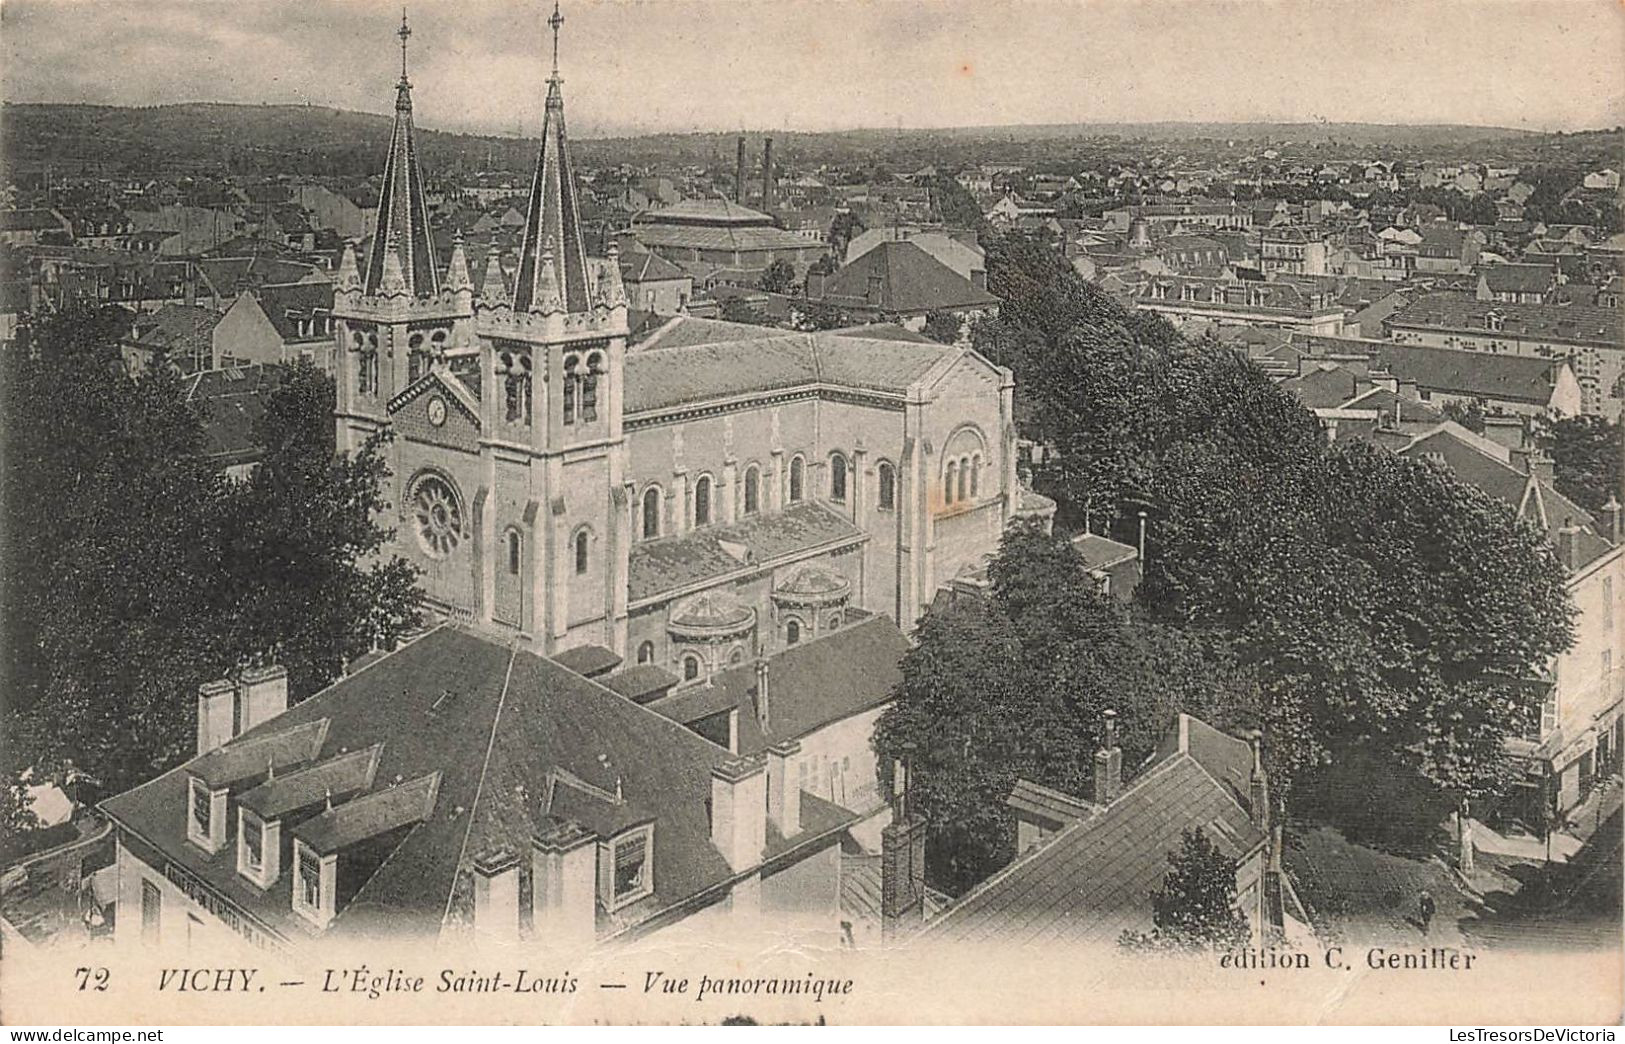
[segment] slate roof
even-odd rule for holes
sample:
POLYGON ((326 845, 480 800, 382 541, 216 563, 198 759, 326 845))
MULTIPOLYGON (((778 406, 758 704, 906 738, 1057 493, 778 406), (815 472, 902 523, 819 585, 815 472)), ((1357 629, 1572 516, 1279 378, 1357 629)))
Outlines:
POLYGON ((869 534, 829 508, 811 501, 790 506, 781 513, 753 517, 729 525, 709 526, 680 535, 637 543, 630 553, 628 602, 634 605, 653 598, 671 596, 692 587, 701 586, 742 570, 757 570, 816 550, 866 541, 869 534), (743 562, 721 546, 723 540, 746 548, 746 558, 743 562))
POLYGON ((963 349, 938 344, 851 337, 831 334, 771 333, 758 329, 758 336, 745 338, 743 331, 707 329, 733 339, 669 348, 664 335, 653 343, 657 349, 630 353, 625 364, 625 409, 628 414, 748 394, 822 385, 900 394, 933 371, 968 353, 963 349))
POLYGON ((1242 799, 1238 801, 1235 775, 1247 745, 1187 717, 1190 738, 1182 751, 1174 734, 1145 772, 1099 814, 1065 828, 977 888, 925 927, 922 938, 971 944, 1046 945, 1051 943, 1114 945, 1124 929, 1145 930, 1151 926, 1150 894, 1162 883, 1171 853, 1179 849, 1184 829, 1201 828, 1225 856, 1239 859, 1265 842, 1245 807, 1245 768, 1242 777, 1242 799))
MULTIPOLYGON (((710 770, 731 755, 691 731, 537 655, 452 627, 442 627, 366 667, 233 741, 226 749, 321 720, 328 725, 315 768, 336 757, 381 745, 368 790, 345 801, 335 793, 335 812, 284 826, 322 846, 342 849, 367 837, 372 843, 349 871, 361 877, 326 934, 381 933, 431 937, 465 920, 471 907, 470 873, 475 860, 499 850, 524 851, 536 834, 570 821, 592 830, 655 821, 653 895, 611 916, 599 912, 601 934, 612 934, 676 908, 735 876, 709 838, 710 770)), ((291 872, 263 892, 235 873, 235 845, 210 855, 185 839, 187 775, 198 759, 102 803, 107 814, 266 928, 294 940, 311 935, 290 905, 291 872)), ((814 842, 831 821, 851 818, 813 805, 809 828, 792 840, 769 841, 769 855, 814 842)), ((299 796, 270 802, 263 786, 253 801, 284 807, 299 796)), ((288 773, 271 785, 286 788, 299 777, 288 773)))
POLYGON ((264 453, 255 436, 255 425, 264 414, 266 396, 279 385, 283 372, 280 366, 266 364, 199 371, 183 379, 183 397, 201 414, 203 434, 203 454, 220 468, 252 462, 264 453))
POLYGON ((166 352, 178 358, 199 358, 208 361, 212 356, 212 333, 221 318, 221 314, 201 306, 166 303, 158 311, 137 319, 137 336, 134 343, 141 348, 166 352))
POLYGON ((243 290, 271 284, 296 282, 318 271, 313 265, 264 256, 203 258, 196 263, 199 274, 218 297, 224 300, 233 299, 243 290))
POLYGON ((773 227, 741 226, 709 227, 700 225, 648 224, 635 227, 634 234, 639 243, 652 250, 669 249, 693 249, 711 251, 763 252, 781 250, 817 250, 821 246, 815 241, 802 235, 773 227))
POLYGON ((1402 380, 1414 380, 1419 388, 1492 400, 1526 403, 1544 406, 1550 402, 1562 361, 1536 357, 1378 342, 1372 342, 1371 352, 1387 369, 1402 380))
POLYGON ((787 648, 768 659, 769 699, 768 723, 764 726, 759 717, 756 664, 748 663, 716 673, 707 683, 687 687, 649 704, 649 709, 686 725, 721 711, 738 708, 738 749, 745 754, 756 753, 781 740, 802 738, 826 726, 890 702, 901 679, 900 661, 909 648, 907 639, 890 619, 873 615, 842 628, 787 648))
POLYGON ((1491 312, 1499 313, 1503 320, 1499 335, 1507 339, 1526 338, 1625 348, 1625 329, 1616 310, 1575 305, 1528 304, 1479 300, 1462 294, 1436 293, 1420 297, 1384 321, 1384 327, 1415 328, 1489 335, 1488 317, 1491 312))
POLYGON ((331 340, 331 334, 320 332, 300 334, 296 326, 299 320, 313 318, 317 313, 330 314, 334 300, 334 286, 328 282, 297 282, 261 286, 257 295, 262 308, 284 342, 304 340, 331 340))
POLYGON ((890 312, 918 313, 930 310, 951 310, 995 306, 1000 300, 984 289, 978 287, 914 243, 906 240, 882 242, 842 267, 825 282, 820 299, 837 304, 856 303, 890 312))
POLYGON ((1555 287, 1557 281, 1556 272, 1551 266, 1538 264, 1497 264, 1485 266, 1480 273, 1490 291, 1496 293, 1522 293, 1545 294, 1555 287))
POLYGON ((1073 537, 1071 543, 1083 559, 1086 567, 1090 569, 1104 568, 1135 559, 1138 554, 1134 546, 1122 543, 1097 534, 1085 533, 1073 537))
POLYGON ((1355 396, 1358 382, 1357 376, 1350 370, 1334 362, 1320 362, 1298 376, 1288 378, 1280 382, 1280 387, 1295 396, 1302 405, 1309 409, 1337 408, 1355 396))
POLYGON ((652 252, 641 251, 622 254, 619 261, 623 282, 628 283, 672 280, 686 278, 686 272, 652 252))
POLYGON ((742 206, 726 199, 710 198, 686 200, 640 216, 638 225, 691 224, 707 226, 772 226, 772 218, 768 214, 742 206))

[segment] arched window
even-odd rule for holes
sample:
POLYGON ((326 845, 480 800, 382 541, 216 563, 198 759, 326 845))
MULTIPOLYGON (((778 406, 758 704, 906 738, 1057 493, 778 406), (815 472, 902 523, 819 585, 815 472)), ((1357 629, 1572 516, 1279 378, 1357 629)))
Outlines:
POLYGON ((944 490, 943 500, 945 504, 952 504, 954 500, 957 471, 957 465, 951 461, 947 466, 945 471, 944 490))
POLYGON ((658 487, 651 487, 643 493, 642 506, 642 533, 644 539, 653 539, 660 536, 661 493, 658 487))
POLYGON ((574 566, 576 575, 583 575, 587 573, 589 564, 590 534, 588 530, 583 529, 578 531, 574 539, 574 566))
POLYGON ((731 652, 728 661, 730 665, 736 665, 742 663, 744 659, 744 652, 742 648, 736 646, 731 652))
POLYGON ((711 523, 712 479, 708 476, 702 476, 696 481, 694 491, 694 526, 704 526, 711 523))
POLYGON ((847 498, 847 464, 845 458, 837 452, 830 457, 830 498, 834 501, 844 503, 847 498))
POLYGON ((799 502, 803 499, 804 491, 804 460, 798 456, 791 460, 789 476, 789 500, 793 503, 799 502))
POLYGON ((969 458, 960 458, 956 500, 963 501, 967 499, 970 464, 969 458))
POLYGON ((793 619, 786 622, 786 641, 787 645, 794 645, 799 642, 801 635, 801 625, 797 620, 793 619))
POLYGON ((827 627, 831 630, 838 629, 842 623, 842 618, 840 613, 835 613, 829 616, 827 623, 827 627))
POLYGON ((511 529, 507 534, 508 572, 512 575, 518 575, 521 570, 522 548, 522 538, 519 532, 511 529))
POLYGON ((760 506, 760 469, 752 464, 746 471, 744 481, 744 502, 743 513, 749 515, 758 513, 760 506))
POLYGON ((684 656, 682 661, 683 671, 683 677, 685 681, 691 681, 697 679, 700 672, 701 662, 698 656, 691 654, 684 656))
POLYGON ((582 419, 587 422, 596 421, 598 414, 597 408, 599 393, 600 378, 603 372, 603 355, 594 353, 587 358, 585 373, 582 377, 580 410, 582 419))
POLYGON ((877 465, 878 507, 882 510, 893 510, 895 506, 896 495, 895 486, 895 470, 890 463, 882 461, 877 465))
POLYGON ((562 406, 562 424, 571 426, 575 423, 578 411, 578 399, 582 375, 578 372, 580 363, 579 357, 571 355, 564 359, 564 376, 562 390, 563 401, 562 406))
POLYGON ((982 457, 978 454, 973 456, 971 460, 970 483, 970 493, 973 498, 979 495, 979 475, 982 465, 982 457))
POLYGON ((432 558, 444 558, 457 548, 462 538, 462 506, 457 494, 447 481, 435 475, 428 475, 417 482, 414 488, 412 506, 420 547, 432 558))
POLYGON ((637 646, 636 661, 639 664, 649 664, 653 662, 654 658, 654 646, 652 642, 646 641, 637 646))

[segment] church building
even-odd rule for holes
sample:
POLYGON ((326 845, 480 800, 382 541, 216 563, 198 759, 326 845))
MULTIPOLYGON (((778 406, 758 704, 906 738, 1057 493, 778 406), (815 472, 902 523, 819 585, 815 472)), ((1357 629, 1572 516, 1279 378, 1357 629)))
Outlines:
POLYGON ((374 433, 389 429, 397 551, 418 566, 431 608, 445 617, 514 637, 545 656, 588 645, 692 681, 877 613, 909 629, 940 586, 996 549, 1022 498, 1016 480, 1012 374, 966 348, 833 334, 771 331, 663 340, 660 347, 629 353, 626 298, 617 257, 589 258, 582 234, 560 79, 551 80, 517 268, 507 273, 492 255, 478 295, 459 243, 443 273, 435 267, 424 184, 414 149, 411 90, 403 74, 374 238, 364 260, 345 253, 334 300, 339 446, 353 451, 374 433))

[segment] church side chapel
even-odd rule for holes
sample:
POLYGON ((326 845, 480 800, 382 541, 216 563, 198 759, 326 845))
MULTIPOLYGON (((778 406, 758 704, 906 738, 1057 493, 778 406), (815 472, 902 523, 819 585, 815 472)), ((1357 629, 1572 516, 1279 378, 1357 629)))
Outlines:
POLYGON ((517 268, 504 272, 493 255, 477 296, 460 242, 443 273, 434 266, 429 212, 413 141, 413 101, 404 61, 376 231, 364 262, 345 253, 335 302, 339 445, 353 450, 375 431, 390 428, 397 551, 421 568, 429 605, 440 616, 518 639, 545 656, 591 647, 582 659, 659 667, 686 684, 880 614, 909 629, 940 587, 990 554, 1023 500, 1015 480, 1011 374, 958 347, 777 331, 628 353, 627 303, 615 254, 593 259, 585 251, 557 62, 559 15, 554 12, 554 66, 517 268))

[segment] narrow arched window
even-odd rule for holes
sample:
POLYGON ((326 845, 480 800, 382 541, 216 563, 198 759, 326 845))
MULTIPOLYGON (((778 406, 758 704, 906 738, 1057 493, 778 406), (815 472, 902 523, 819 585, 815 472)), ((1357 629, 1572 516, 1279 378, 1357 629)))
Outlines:
POLYGON ((579 360, 577 356, 567 356, 564 362, 564 372, 562 386, 562 424, 573 425, 577 418, 581 376, 578 372, 579 360))
POLYGON ((603 356, 595 352, 587 360, 585 372, 582 377, 580 410, 583 421, 589 422, 597 420, 601 376, 603 372, 603 356))
POLYGON ((703 476, 696 481, 694 492, 694 525, 703 526, 711 523, 712 480, 709 476, 703 476))
POLYGON ((644 539, 653 539, 659 536, 660 528, 660 492, 658 488, 650 488, 644 493, 642 503, 642 533, 644 539))
POLYGON ((800 456, 792 459, 790 466, 789 483, 789 500, 793 503, 799 502, 803 499, 804 491, 804 462, 800 456))
POLYGON ((839 453, 832 455, 830 462, 830 496, 833 501, 845 503, 847 496, 847 466, 844 456, 839 453))
POLYGON ((943 500, 946 505, 954 502, 955 492, 955 485, 957 474, 957 464, 950 462, 945 469, 944 492, 943 500))
POLYGON ((700 671, 700 661, 698 657, 691 654, 683 658, 683 676, 685 681, 691 681, 698 678, 700 671))
POLYGON ((508 531, 507 539, 508 572, 512 575, 518 575, 521 570, 522 548, 522 537, 517 531, 508 531))
POLYGON ((976 454, 971 458, 970 475, 970 493, 973 498, 979 495, 979 475, 982 465, 982 459, 980 455, 976 454))
POLYGON ((654 646, 652 642, 646 641, 637 646, 636 661, 639 664, 649 664, 653 662, 654 656, 654 646))
POLYGON ((963 501, 967 499, 970 463, 968 458, 961 458, 958 477, 957 494, 957 500, 963 501))
POLYGON ((896 495, 895 486, 895 471, 892 465, 886 462, 882 462, 877 465, 878 507, 882 510, 893 510, 895 506, 896 495))
POLYGON ((758 513, 760 505, 760 470, 753 464, 746 470, 744 482, 744 513, 748 515, 758 513))
POLYGON ((786 641, 787 645, 793 645, 799 642, 801 635, 801 627, 798 621, 792 619, 787 622, 786 627, 786 641))
POLYGON ((590 536, 588 530, 581 530, 576 534, 574 544, 574 558, 575 574, 582 575, 587 574, 589 563, 589 552, 590 536))
POLYGON ((842 618, 839 613, 830 615, 827 622, 827 627, 831 630, 837 629, 841 626, 842 618))

